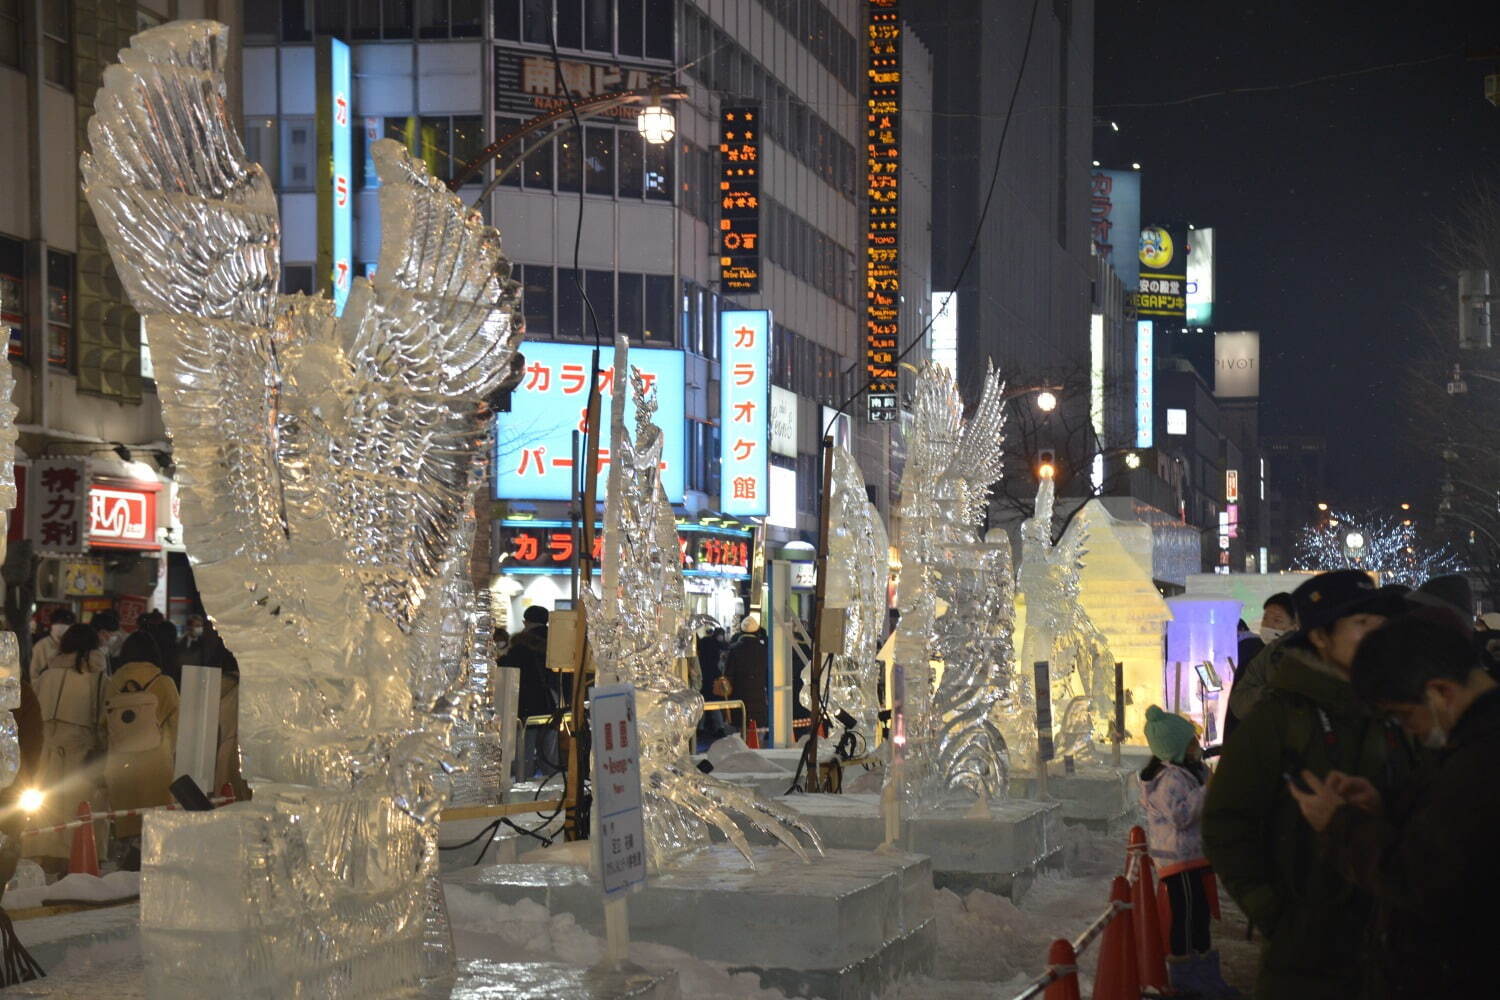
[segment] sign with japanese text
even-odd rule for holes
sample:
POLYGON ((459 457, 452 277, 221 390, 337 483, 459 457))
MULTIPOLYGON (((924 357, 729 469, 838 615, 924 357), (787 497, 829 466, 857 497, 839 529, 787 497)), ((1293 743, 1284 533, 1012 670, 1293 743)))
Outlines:
POLYGON ((28 505, 27 535, 32 541, 38 554, 81 554, 87 546, 88 488, 88 469, 86 460, 79 458, 39 458, 31 462, 28 476, 31 495, 28 505))
MULTIPOLYGON (((574 498, 576 482, 572 432, 585 430, 593 347, 587 345, 528 341, 520 346, 526 362, 522 381, 513 392, 511 411, 497 416, 494 495, 498 498, 560 500, 574 498)), ((633 348, 629 354, 631 367, 641 372, 649 390, 654 390, 658 406, 654 420, 663 433, 661 479, 669 502, 681 502, 685 486, 685 373, 683 353, 673 350, 633 348)), ((606 493, 614 373, 612 350, 605 349, 600 357, 601 437, 597 450, 600 498, 606 493)), ((635 408, 632 392, 627 388, 626 426, 633 431, 635 408)))
MULTIPOLYGON (((502 557, 495 568, 499 571, 515 569, 568 571, 577 552, 578 539, 569 525, 501 525, 496 536, 496 554, 502 557)), ((698 531, 679 531, 677 535, 681 564, 686 572, 710 575, 741 576, 748 575, 750 540, 747 535, 698 531)), ((600 525, 595 532, 592 557, 596 565, 603 559, 604 533, 600 525)))
POLYGON ((770 433, 770 447, 773 454, 795 459, 798 454, 798 398, 796 394, 779 386, 772 385, 771 390, 770 433))
POLYGON ((1055 758, 1050 680, 1050 668, 1047 661, 1037 661, 1034 665, 1034 692, 1036 708, 1036 730, 1038 741, 1038 760, 1043 763, 1050 761, 1055 758))
POLYGON ((721 512, 739 517, 761 517, 768 513, 770 400, 769 355, 772 316, 767 310, 731 310, 720 313, 721 366, 720 415, 721 512))
POLYGON ((157 492, 159 488, 156 484, 110 484, 94 484, 89 491, 89 542, 92 546, 152 550, 161 548, 157 533, 157 492))
POLYGON ((70 596, 99 596, 105 593, 105 569, 103 561, 98 559, 69 559, 62 561, 60 577, 62 592, 70 596))
POLYGON ((1185 292, 1186 300, 1185 324, 1196 327, 1212 325, 1213 319, 1215 272, 1215 249, 1214 228, 1202 228, 1188 230, 1188 245, 1185 292))
POLYGON ((316 173, 316 188, 318 208, 318 253, 319 287, 332 293, 335 315, 341 313, 350 290, 353 273, 353 192, 352 123, 351 110, 352 78, 349 46, 337 38, 320 38, 317 54, 317 136, 320 167, 316 173))
POLYGON ((868 418, 872 421, 897 420, 899 315, 901 296, 899 246, 900 125, 901 99, 901 23, 898 0, 867 0, 866 40, 868 59, 867 128, 866 361, 868 418))
POLYGON ((759 244, 761 132, 759 107, 734 106, 722 108, 719 150, 720 175, 719 192, 720 205, 719 254, 721 289, 725 294, 759 292, 761 261, 759 244))
POLYGON ((603 892, 606 899, 627 891, 646 880, 644 824, 641 795, 639 750, 634 687, 629 684, 594 685, 590 693, 590 719, 595 766, 594 789, 597 818, 597 845, 603 892))
POLYGON ((1187 243, 1182 232, 1158 225, 1147 225, 1141 229, 1138 257, 1140 267, 1136 293, 1131 297, 1139 317, 1156 316, 1184 320, 1186 312, 1187 277, 1186 273, 1187 243))
POLYGON ((1136 422, 1135 446, 1139 448, 1152 448, 1154 436, 1154 326, 1151 320, 1138 320, 1136 326, 1136 422))
POLYGON ((1140 232, 1140 173, 1136 171, 1096 170, 1091 174, 1090 226, 1093 243, 1099 255, 1111 265, 1127 293, 1137 288, 1140 263, 1137 246, 1140 232))
POLYGON ((1225 474, 1226 480, 1225 498, 1227 503, 1232 504, 1238 503, 1240 498, 1239 483, 1239 473, 1237 469, 1228 469, 1225 474))
MULTIPOLYGON (((568 106, 564 83, 576 102, 581 102, 608 94, 648 88, 662 71, 660 67, 628 65, 606 60, 589 60, 571 54, 560 59, 560 71, 546 51, 519 50, 496 46, 495 52, 495 113, 529 118, 568 106)), ((591 117, 612 117, 633 123, 640 112, 640 105, 626 104, 606 111, 590 112, 591 117)))

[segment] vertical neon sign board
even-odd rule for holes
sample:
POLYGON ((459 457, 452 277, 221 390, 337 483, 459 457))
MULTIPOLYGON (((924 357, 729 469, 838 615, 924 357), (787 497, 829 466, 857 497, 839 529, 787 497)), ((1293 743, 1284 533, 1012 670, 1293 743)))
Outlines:
POLYGON ((880 422, 896 421, 898 414, 899 371, 896 364, 900 322, 899 204, 901 97, 901 23, 898 0, 867 0, 867 195, 868 205, 866 243, 866 373, 869 381, 867 419, 880 422))
POLYGON ((1153 446, 1154 372, 1154 332, 1152 320, 1139 320, 1137 325, 1136 372, 1136 430, 1135 443, 1137 447, 1148 448, 1153 446))
POLYGON ((720 418, 721 462, 721 511, 735 517, 760 517, 768 514, 769 472, 769 352, 772 316, 766 310, 723 311, 720 318, 721 360, 720 418))
POLYGON ((332 295, 336 315, 341 313, 350 290, 353 268, 353 242, 352 81, 350 53, 348 44, 335 38, 324 38, 317 49, 317 137, 320 168, 317 172, 316 189, 318 208, 318 286, 332 295))

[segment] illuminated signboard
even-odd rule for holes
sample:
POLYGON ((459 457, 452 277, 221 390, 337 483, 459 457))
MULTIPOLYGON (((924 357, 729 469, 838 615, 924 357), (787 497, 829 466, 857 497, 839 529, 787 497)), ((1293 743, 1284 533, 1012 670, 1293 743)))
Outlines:
MULTIPOLYGON (((497 417, 495 469, 495 496, 507 499, 572 499, 575 491, 573 431, 583 431, 588 399, 588 384, 593 348, 587 345, 528 341, 520 346, 525 359, 524 377, 513 393, 511 411, 497 417)), ((658 404, 655 421, 663 432, 662 483, 670 502, 681 502, 685 484, 684 360, 681 351, 632 348, 628 359, 655 391, 658 404)), ((612 349, 601 351, 600 372, 602 440, 598 449, 599 497, 605 494, 609 459, 608 438, 612 409, 611 393, 615 376, 612 349)), ((626 427, 633 429, 635 408, 632 393, 627 389, 626 427)))
MULTIPOLYGON (((578 545, 572 526, 564 522, 504 522, 498 529, 496 552, 499 572, 568 573, 578 545)), ((747 576, 751 549, 749 533, 740 531, 709 530, 689 524, 679 527, 677 534, 681 564, 687 574, 705 576, 747 576)), ((604 545, 604 526, 596 524, 592 556, 596 569, 601 564, 604 545)))
POLYGON ((1132 298, 1138 315, 1166 317, 1181 320, 1185 319, 1187 279, 1186 272, 1187 244, 1182 232, 1156 225, 1149 225, 1142 228, 1140 237, 1138 291, 1132 298))
POLYGON ((720 313, 721 364, 720 413, 721 512, 736 516, 759 517, 768 513, 769 470, 769 345, 772 315, 766 310, 733 310, 720 313))
POLYGON ((868 95, 867 100, 867 190, 868 206, 866 248, 866 373, 869 380, 868 416, 871 421, 893 421, 897 418, 899 313, 900 303, 899 216, 901 63, 900 58, 901 23, 898 0, 867 0, 868 95))
POLYGON ((1152 447, 1154 430, 1153 425, 1154 334, 1153 323, 1148 320, 1139 320, 1137 324, 1136 369, 1136 447, 1147 448, 1152 447))
POLYGON ((160 548, 157 537, 157 494, 159 487, 155 484, 126 485, 96 484, 89 489, 89 524, 88 539, 91 546, 151 550, 160 548))
POLYGON ((331 292, 336 315, 341 313, 349 292, 353 268, 353 220, 351 102, 352 82, 349 46, 338 39, 324 37, 317 48, 317 129, 319 158, 322 168, 317 171, 316 187, 318 210, 318 269, 320 289, 331 292))
POLYGON ((1189 230, 1189 249, 1186 267, 1186 324, 1190 326, 1210 326, 1213 320, 1215 239, 1213 228, 1189 230))
POLYGON ((760 113, 758 108, 735 106, 722 109, 719 150, 720 168, 719 196, 720 204, 719 256, 721 288, 726 293, 754 293, 760 290, 759 222, 760 218, 760 113))
POLYGON ((1092 239, 1099 256, 1108 261, 1127 291, 1137 288, 1139 271, 1138 236, 1140 229, 1140 173, 1136 171, 1095 170, 1091 177, 1090 224, 1092 239))

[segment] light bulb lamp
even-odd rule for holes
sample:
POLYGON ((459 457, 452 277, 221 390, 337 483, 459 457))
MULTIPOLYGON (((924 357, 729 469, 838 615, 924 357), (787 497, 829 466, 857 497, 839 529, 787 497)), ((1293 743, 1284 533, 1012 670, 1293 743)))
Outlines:
POLYGON ((647 144, 663 145, 671 141, 676 133, 676 122, 675 115, 661 104, 660 95, 652 94, 651 103, 637 116, 637 130, 647 144))

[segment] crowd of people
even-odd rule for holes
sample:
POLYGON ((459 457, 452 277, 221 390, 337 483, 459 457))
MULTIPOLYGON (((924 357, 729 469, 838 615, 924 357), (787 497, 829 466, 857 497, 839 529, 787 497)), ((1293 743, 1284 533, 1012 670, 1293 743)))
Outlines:
POLYGON ((1212 772, 1204 765, 1192 722, 1152 706, 1145 727, 1154 758, 1140 775, 1150 848, 1171 899, 1169 972, 1175 986, 1205 998, 1240 996, 1223 979, 1209 941, 1207 915, 1219 880, 1264 939, 1253 997, 1280 1000, 1395 1000, 1496 995, 1485 943, 1500 938, 1500 871, 1490 849, 1500 818, 1500 687, 1495 676, 1500 637, 1474 616, 1472 595, 1462 575, 1439 576, 1416 589, 1378 585, 1363 571, 1343 570, 1313 576, 1295 591, 1268 599, 1254 658, 1239 664, 1228 708, 1228 734, 1212 772))
MULTIPOLYGON (((33 788, 42 792, 42 806, 29 824, 42 829, 71 820, 83 801, 95 814, 168 805, 172 800, 182 666, 198 665, 220 669, 219 742, 214 789, 229 783, 240 797, 249 794, 238 767, 237 726, 238 665, 209 621, 193 615, 183 633, 159 612, 148 612, 127 632, 113 612, 97 612, 85 624, 67 607, 51 608, 31 640, 31 653, 23 671, 22 706, 16 712, 23 768, 10 791, 33 788)), ((138 815, 96 821, 95 841, 122 869, 139 869, 141 820, 138 815)), ((24 851, 52 875, 68 871, 70 837, 56 832, 28 836, 24 851)))

